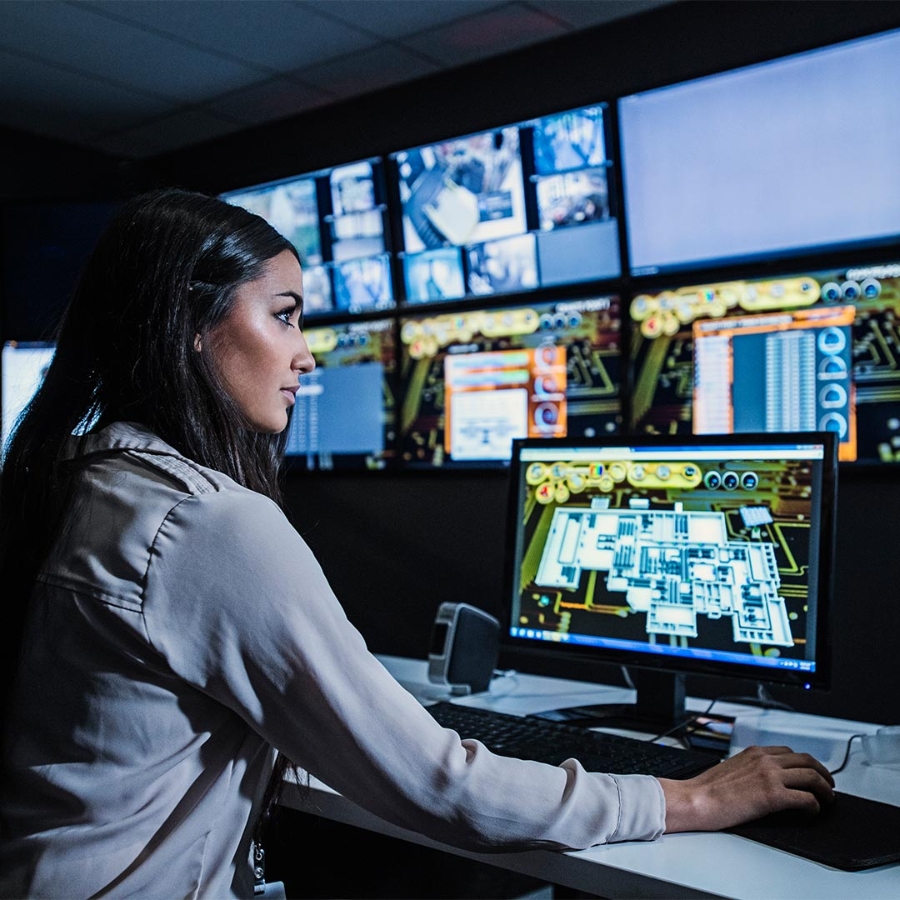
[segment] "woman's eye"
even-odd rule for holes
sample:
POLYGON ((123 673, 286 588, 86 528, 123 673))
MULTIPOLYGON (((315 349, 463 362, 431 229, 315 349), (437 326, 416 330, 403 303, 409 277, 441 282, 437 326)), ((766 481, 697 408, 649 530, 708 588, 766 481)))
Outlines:
POLYGON ((291 321, 292 316, 296 313, 296 308, 289 308, 291 309, 286 309, 276 314, 276 318, 283 322, 286 325, 290 327, 295 327, 291 321))

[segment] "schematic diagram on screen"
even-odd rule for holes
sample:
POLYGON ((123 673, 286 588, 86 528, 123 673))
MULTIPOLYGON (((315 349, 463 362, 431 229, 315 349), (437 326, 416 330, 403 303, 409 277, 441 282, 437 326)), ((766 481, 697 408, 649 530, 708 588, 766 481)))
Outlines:
MULTIPOLYGON (((790 647, 794 646, 785 600, 779 595, 780 579, 773 543, 729 540, 725 513, 713 510, 685 510, 680 502, 671 509, 609 508, 607 498, 598 497, 587 507, 562 506, 555 509, 534 582, 540 588, 576 590, 582 577, 604 574, 608 593, 622 593, 631 612, 646 614, 646 635, 683 639, 698 637, 698 618, 731 619, 733 640, 737 643, 790 647)), ((772 521, 766 507, 753 506, 741 511, 746 523, 758 526, 772 521)))

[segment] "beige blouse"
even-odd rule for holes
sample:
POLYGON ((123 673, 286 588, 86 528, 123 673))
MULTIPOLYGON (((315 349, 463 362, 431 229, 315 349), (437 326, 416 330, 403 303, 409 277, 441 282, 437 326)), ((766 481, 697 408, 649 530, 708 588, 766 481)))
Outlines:
POLYGON ((277 749, 346 797, 391 822, 453 845, 481 851, 581 848, 610 841, 656 839, 664 829, 665 805, 660 784, 652 777, 588 773, 573 759, 558 767, 501 757, 439 725, 370 653, 345 614, 305 542, 273 502, 187 459, 137 426, 119 423, 93 438, 79 494, 80 514, 44 571, 31 616, 23 671, 14 704, 0 809, 11 836, 0 841, 0 894, 4 897, 251 897, 250 837, 277 749))

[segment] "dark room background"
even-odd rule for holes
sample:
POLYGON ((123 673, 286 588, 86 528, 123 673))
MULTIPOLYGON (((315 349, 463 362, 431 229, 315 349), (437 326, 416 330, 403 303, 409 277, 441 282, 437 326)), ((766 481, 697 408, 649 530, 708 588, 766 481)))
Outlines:
MULTIPOLYGON (((218 193, 587 104, 900 26, 900 5, 879 2, 681 2, 487 62, 139 163, 112 159, 61 144, 12 133, 0 133, 4 305, 3 336, 38 338, 62 302, 85 242, 119 200, 142 187, 171 184, 218 193), (41 230, 52 233, 51 249, 37 250, 41 230), (71 217, 85 216, 73 234, 71 217), (16 306, 28 295, 33 308, 16 306)), ((316 553, 350 617, 376 653, 426 658, 433 616, 443 601, 465 601, 498 615, 502 598, 506 477, 499 471, 292 472, 287 486, 295 524, 316 553)), ((775 696, 802 711, 893 724, 898 720, 900 685, 900 467, 868 469, 841 468, 838 520, 833 688, 822 695, 774 689, 775 696)), ((747 692, 747 686, 688 680, 689 692, 703 696, 747 692)), ((846 131, 819 140, 865 141, 865 123, 847 123, 846 131)), ((622 683, 619 671, 570 674, 622 683)), ((900 260, 900 237, 879 256, 900 260)), ((844 198, 836 184, 835 203, 864 202, 864 198, 844 198)))

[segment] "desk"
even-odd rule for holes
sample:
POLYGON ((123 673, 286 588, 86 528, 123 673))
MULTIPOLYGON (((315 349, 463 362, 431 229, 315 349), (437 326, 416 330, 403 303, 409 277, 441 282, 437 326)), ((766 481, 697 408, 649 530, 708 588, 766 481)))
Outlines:
MULTIPOLYGON (((655 842, 628 842, 563 853, 539 850, 520 853, 478 854, 450 847, 393 825, 359 808, 320 782, 311 779, 312 796, 304 798, 295 786, 287 785, 281 802, 289 807, 528 875, 554 884, 611 898, 738 898, 742 900, 892 900, 900 899, 900 863, 850 874, 732 835, 720 833, 690 833, 665 835, 655 842)), ((722 703, 715 711, 737 716, 732 748, 736 751, 752 743, 785 743, 797 750, 813 752, 832 770, 841 764, 850 735, 876 731, 876 725, 722 703)), ((517 674, 495 680, 489 692, 457 700, 464 704, 523 714, 560 706, 633 700, 632 691, 580 682, 517 674)), ((835 777, 838 790, 900 805, 900 766, 868 766, 859 741, 855 741, 847 767, 835 777)), ((438 686, 428 683, 426 661, 381 656, 382 661, 404 687, 422 702, 448 697, 438 686)), ((688 699, 688 708, 704 709, 710 701, 688 699)))

